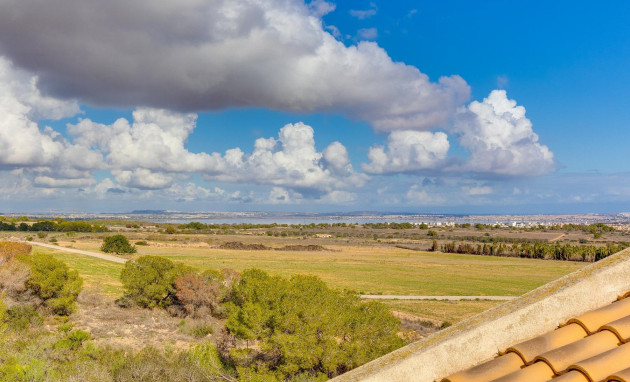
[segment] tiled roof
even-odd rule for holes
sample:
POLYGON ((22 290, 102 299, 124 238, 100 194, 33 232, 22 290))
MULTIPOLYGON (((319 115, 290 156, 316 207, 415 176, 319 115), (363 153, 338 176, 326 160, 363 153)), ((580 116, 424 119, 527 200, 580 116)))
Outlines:
POLYGON ((611 381, 630 382, 630 291, 617 301, 570 319, 566 323, 555 330, 512 346, 499 353, 494 359, 444 378, 441 382, 542 382, 546 381, 559 382, 607 382, 611 381))

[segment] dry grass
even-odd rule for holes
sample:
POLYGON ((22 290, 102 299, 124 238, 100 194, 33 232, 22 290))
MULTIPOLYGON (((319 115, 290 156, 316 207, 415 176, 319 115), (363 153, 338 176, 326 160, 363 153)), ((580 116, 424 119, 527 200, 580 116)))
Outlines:
POLYGON ((393 310, 406 312, 432 320, 445 321, 453 324, 464 319, 489 309, 503 302, 500 301, 481 300, 465 301, 427 300, 416 300, 412 301, 394 300, 380 300, 393 310))
MULTIPOLYGON (((202 269, 232 268, 239 270, 256 267, 273 274, 289 277, 294 274, 309 274, 318 276, 332 286, 361 293, 415 295, 519 295, 580 268, 587 264, 573 262, 449 254, 412 251, 375 243, 345 244, 340 241, 335 245, 325 245, 334 251, 309 252, 262 250, 253 251, 220 249, 207 246, 199 246, 199 240, 189 245, 181 240, 153 243, 149 246, 138 246, 138 256, 147 254, 163 256, 202 269)), ((61 248, 54 255, 79 271, 86 280, 87 285, 100 283, 108 294, 120 293, 120 283, 118 279, 121 266, 85 256, 61 253, 61 248)), ((230 236, 213 237, 215 247, 224 241, 263 242, 267 245, 278 246, 311 242, 294 238, 247 237, 234 235, 230 236)), ((71 246, 75 248, 97 251, 101 242, 97 240, 78 240, 74 242, 59 242, 60 246, 71 246)))

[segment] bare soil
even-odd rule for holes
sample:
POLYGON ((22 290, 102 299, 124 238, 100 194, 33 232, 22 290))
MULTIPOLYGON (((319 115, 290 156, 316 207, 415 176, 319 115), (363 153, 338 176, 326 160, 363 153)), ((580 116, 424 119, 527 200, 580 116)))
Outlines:
POLYGON ((202 325, 211 325, 214 333, 219 333, 224 324, 220 321, 211 317, 202 320, 184 319, 172 316, 164 310, 160 309, 122 308, 116 305, 114 300, 106 298, 92 291, 81 293, 79 300, 78 309, 71 317, 70 322, 74 324, 74 328, 89 332, 96 343, 121 348, 129 348, 137 351, 148 346, 159 348, 168 347, 178 349, 184 349, 212 338, 214 334, 199 339, 189 333, 196 327, 202 325))

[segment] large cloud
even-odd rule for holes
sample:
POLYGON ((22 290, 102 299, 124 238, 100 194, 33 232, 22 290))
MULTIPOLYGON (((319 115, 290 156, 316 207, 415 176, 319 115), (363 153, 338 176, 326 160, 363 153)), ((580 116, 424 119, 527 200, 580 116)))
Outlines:
POLYGON ((442 132, 395 131, 388 136, 387 143, 387 147, 377 146, 370 148, 368 155, 370 163, 362 165, 364 171, 374 174, 384 174, 412 172, 416 172, 435 169, 443 166, 446 162, 447 153, 450 145, 446 134, 442 132))
POLYGON ((163 110, 142 108, 134 111, 132 123, 122 117, 110 125, 99 124, 85 118, 75 125, 69 125, 68 130, 77 145, 102 152, 106 163, 116 181, 124 186, 145 189, 161 189, 171 186, 174 181, 186 174, 201 173, 208 179, 237 183, 253 183, 286 187, 314 193, 330 192, 337 189, 363 186, 368 178, 364 175, 356 173, 349 160, 346 148, 340 142, 333 142, 321 152, 316 151, 313 128, 302 123, 289 124, 280 129, 278 138, 261 138, 255 141, 253 152, 246 154, 238 147, 226 151, 223 155, 219 153, 191 153, 184 145, 196 126, 196 115, 175 113, 163 110))
POLYGON ((84 184, 91 183, 88 171, 102 167, 101 155, 82 146, 73 145, 50 127, 40 129, 37 122, 41 119, 58 119, 79 113, 77 102, 67 102, 44 96, 40 92, 37 87, 37 77, 15 68, 6 60, 0 57, 0 169, 27 169, 31 172, 46 175, 39 178, 38 184, 66 187, 72 184, 84 184), (65 180, 51 181, 50 174, 65 180))
POLYGON ((364 42, 348 47, 326 32, 318 16, 329 10, 322 1, 310 8, 298 0, 134 0, 50 0, 44 3, 36 0, 0 0, 0 49, 17 64, 38 74, 45 89, 58 96, 76 98, 98 105, 148 106, 184 111, 253 106, 302 112, 325 111, 340 112, 350 117, 370 121, 377 129, 428 129, 447 123, 457 107, 469 99, 469 87, 459 76, 443 77, 434 83, 415 67, 395 62, 376 43, 364 42))
POLYGON ((191 172, 219 170, 221 161, 220 154, 193 153, 184 148, 188 137, 195 128, 197 116, 193 114, 184 114, 155 109, 140 108, 133 112, 133 120, 131 124, 126 118, 120 118, 111 125, 100 124, 87 119, 82 120, 75 125, 68 125, 68 131, 73 137, 76 144, 97 149, 106 154, 106 160, 110 168, 121 170, 136 170, 140 168, 154 170, 172 172, 191 172))
POLYGON ((278 138, 260 138, 256 140, 253 152, 247 155, 238 148, 227 151, 224 156, 225 166, 223 173, 210 177, 217 180, 235 182, 250 182, 288 187, 308 193, 313 191, 328 192, 338 189, 357 187, 363 186, 368 179, 365 175, 356 173, 351 166, 345 147, 338 142, 333 142, 321 153, 316 150, 313 129, 309 126, 302 123, 285 125, 280 131, 278 138))
POLYGON ((458 170, 509 176, 527 176, 540 175, 553 171, 555 167, 553 154, 548 147, 539 143, 537 134, 533 133, 531 121, 525 115, 525 107, 516 105, 516 101, 508 99, 505 90, 494 90, 482 102, 474 101, 466 108, 461 109, 458 114, 452 131, 459 136, 459 141, 462 146, 470 151, 470 155, 465 164, 458 170))

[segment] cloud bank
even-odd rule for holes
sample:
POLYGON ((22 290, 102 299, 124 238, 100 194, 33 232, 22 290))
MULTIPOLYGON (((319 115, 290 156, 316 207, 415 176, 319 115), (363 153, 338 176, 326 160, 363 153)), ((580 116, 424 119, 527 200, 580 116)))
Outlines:
POLYGON ((329 2, 317 1, 309 5, 291 0, 192 0, 172 1, 139 0, 131 2, 124 0, 49 0, 44 7, 37 0, 0 0, 0 51, 18 65, 39 75, 42 90, 61 98, 77 98, 94 105, 135 107, 142 106, 182 111, 214 110, 235 107, 258 107, 297 112, 333 112, 369 122, 379 130, 411 129, 426 130, 447 123, 458 107, 468 100, 470 91, 465 81, 456 75, 432 81, 415 67, 392 61, 386 52, 373 42, 360 42, 355 46, 346 46, 325 30, 319 17, 334 8, 329 2))

